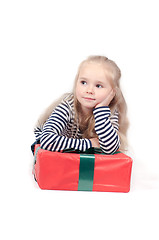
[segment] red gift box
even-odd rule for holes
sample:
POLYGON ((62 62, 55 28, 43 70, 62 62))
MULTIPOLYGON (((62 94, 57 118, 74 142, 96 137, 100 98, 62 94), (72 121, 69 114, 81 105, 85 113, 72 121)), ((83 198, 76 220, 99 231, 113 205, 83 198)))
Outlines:
POLYGON ((41 189, 56 190, 71 190, 75 191, 79 190, 88 191, 115 192, 129 192, 130 188, 130 184, 132 164, 132 159, 128 156, 120 152, 112 155, 100 154, 81 154, 73 153, 53 152, 41 149, 39 145, 35 145, 35 154, 34 175, 36 180, 38 184, 41 189), (92 160, 94 157, 94 161, 92 160))

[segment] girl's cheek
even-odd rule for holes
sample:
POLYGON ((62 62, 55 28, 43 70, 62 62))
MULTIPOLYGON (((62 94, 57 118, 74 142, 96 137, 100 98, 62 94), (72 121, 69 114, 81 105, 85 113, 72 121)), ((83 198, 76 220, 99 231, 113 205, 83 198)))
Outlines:
POLYGON ((80 92, 82 89, 80 85, 77 85, 76 90, 78 92, 80 92))
POLYGON ((79 84, 78 86, 78 90, 82 90, 83 88, 83 86, 79 84))
POLYGON ((97 98, 99 102, 100 103, 105 100, 108 94, 108 92, 109 91, 105 90, 101 92, 100 91, 100 95, 99 93, 97 98))

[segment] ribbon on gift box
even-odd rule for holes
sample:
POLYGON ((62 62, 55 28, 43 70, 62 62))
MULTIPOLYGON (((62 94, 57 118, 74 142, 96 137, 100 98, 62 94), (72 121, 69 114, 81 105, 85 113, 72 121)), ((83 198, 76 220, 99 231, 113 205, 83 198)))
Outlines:
MULTIPOLYGON (((73 149, 66 149, 61 152, 64 153, 73 153, 80 154, 80 159, 79 174, 78 191, 92 191, 93 187, 94 172, 95 156, 94 154, 101 154, 106 155, 105 152, 104 154, 100 148, 92 148, 94 147, 87 149, 86 151, 82 151, 73 149)), ((37 148, 34 155, 34 167, 36 163, 36 159, 38 151, 42 148, 41 147, 37 147, 37 148)), ((114 153, 113 154, 121 153, 118 151, 114 153)))

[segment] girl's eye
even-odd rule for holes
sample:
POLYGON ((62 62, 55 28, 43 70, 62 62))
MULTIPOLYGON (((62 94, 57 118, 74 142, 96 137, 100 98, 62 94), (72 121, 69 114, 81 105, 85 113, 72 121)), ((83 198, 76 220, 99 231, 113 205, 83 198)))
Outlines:
POLYGON ((81 84, 86 85, 86 81, 81 81, 81 84))
POLYGON ((102 85, 98 84, 95 86, 98 88, 102 88, 102 85))

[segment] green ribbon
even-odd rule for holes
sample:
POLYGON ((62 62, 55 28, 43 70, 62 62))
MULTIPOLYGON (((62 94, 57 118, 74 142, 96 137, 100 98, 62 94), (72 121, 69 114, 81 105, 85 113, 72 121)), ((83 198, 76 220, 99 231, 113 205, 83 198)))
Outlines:
MULTIPOLYGON (((35 167, 37 155, 38 151, 42 148, 41 147, 37 147, 37 148, 34 155, 34 159, 33 170, 34 175, 35 174, 35 167)), ((36 176, 34 176, 34 177, 35 177, 36 176)))
MULTIPOLYGON (((90 148, 85 151, 76 150, 72 149, 67 149, 63 150, 63 153, 75 153, 80 154, 80 159, 79 176, 78 191, 92 191, 93 187, 94 172, 95 156, 94 154, 101 154, 106 155, 105 152, 104 154, 100 148, 90 148)), ((118 151, 114 153, 113 154, 121 153, 118 151)))
POLYGON ((37 148, 34 155, 34 166, 36 163, 36 159, 38 151, 42 148, 41 147, 37 147, 37 148))
POLYGON ((79 172, 79 176, 78 191, 92 191, 93 187, 94 170, 95 156, 92 154, 81 154, 80 157, 80 163, 79 172))

